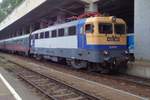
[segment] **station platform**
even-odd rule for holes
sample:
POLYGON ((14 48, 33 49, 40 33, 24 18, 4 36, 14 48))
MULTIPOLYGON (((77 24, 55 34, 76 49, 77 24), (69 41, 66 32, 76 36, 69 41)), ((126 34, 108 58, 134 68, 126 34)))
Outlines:
POLYGON ((19 80, 17 78, 13 77, 12 73, 7 72, 7 71, 2 68, 1 63, 0 64, 0 100, 41 100, 41 99, 35 92, 35 94, 31 91, 33 90, 28 89, 30 88, 28 87, 19 80))
POLYGON ((133 63, 129 63, 129 65, 128 69, 127 74, 131 75, 145 78, 150 79, 150 61, 137 60, 133 63))
MULTIPOLYGON (((16 100, 13 95, 13 93, 11 93, 11 92, 6 85, 7 84, 9 83, 5 83, 6 81, 2 75, 1 73, 0 75, 0 100, 16 100)), ((10 86, 10 85, 9 84, 9 86, 10 86)))

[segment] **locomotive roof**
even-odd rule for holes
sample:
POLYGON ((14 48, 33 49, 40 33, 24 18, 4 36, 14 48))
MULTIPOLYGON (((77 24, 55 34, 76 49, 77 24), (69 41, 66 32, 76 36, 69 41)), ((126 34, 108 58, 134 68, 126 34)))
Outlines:
MULTIPOLYGON (((73 21, 60 24, 55 24, 57 25, 50 26, 47 28, 41 29, 34 32, 31 34, 35 34, 41 32, 50 30, 55 29, 63 28, 68 27, 73 25, 77 25, 78 23, 81 19, 73 21)), ((85 19, 87 23, 90 22, 94 22, 98 21, 99 22, 112 23, 113 21, 111 20, 115 17, 113 16, 107 16, 109 17, 103 16, 99 16, 101 17, 93 17, 85 18, 85 19)), ((116 23, 119 23, 126 24, 124 20, 120 18, 116 18, 116 23)))

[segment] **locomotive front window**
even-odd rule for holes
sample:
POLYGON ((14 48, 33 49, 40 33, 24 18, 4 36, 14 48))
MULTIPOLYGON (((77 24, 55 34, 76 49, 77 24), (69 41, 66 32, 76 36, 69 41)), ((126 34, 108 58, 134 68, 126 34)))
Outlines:
POLYGON ((99 26, 99 32, 102 34, 112 34, 113 32, 113 28, 112 24, 102 23, 100 23, 99 26))
POLYGON ((116 34, 125 34, 125 25, 123 24, 115 24, 115 30, 116 34))
POLYGON ((92 25, 94 24, 86 24, 85 27, 85 32, 88 33, 93 33, 94 26, 92 25))

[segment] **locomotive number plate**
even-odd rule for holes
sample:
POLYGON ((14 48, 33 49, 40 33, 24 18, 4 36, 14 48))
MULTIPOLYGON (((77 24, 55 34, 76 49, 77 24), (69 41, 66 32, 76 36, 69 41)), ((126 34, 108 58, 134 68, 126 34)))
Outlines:
POLYGON ((107 41, 120 41, 120 38, 115 36, 111 36, 113 37, 107 37, 107 41))

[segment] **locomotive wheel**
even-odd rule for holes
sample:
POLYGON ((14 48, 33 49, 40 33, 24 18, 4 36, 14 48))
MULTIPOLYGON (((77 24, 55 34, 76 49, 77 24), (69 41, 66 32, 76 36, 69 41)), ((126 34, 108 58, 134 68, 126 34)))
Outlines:
POLYGON ((90 63, 89 62, 87 69, 89 72, 98 72, 102 74, 106 74, 109 73, 109 70, 105 68, 107 67, 102 65, 103 64, 90 63))
POLYGON ((78 69, 86 68, 87 66, 87 62, 86 61, 78 60, 71 60, 71 62, 70 63, 73 68, 78 69))
POLYGON ((110 73, 113 74, 125 73, 126 72, 128 67, 127 64, 128 63, 121 63, 118 65, 111 65, 110 73))

